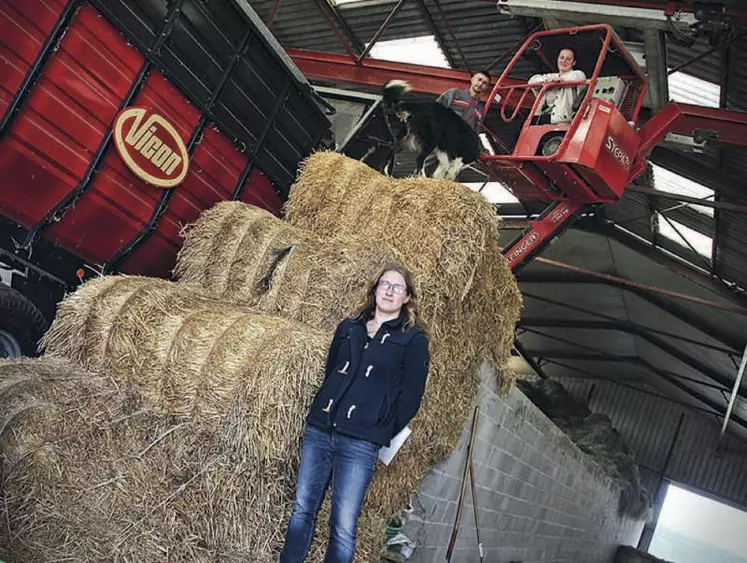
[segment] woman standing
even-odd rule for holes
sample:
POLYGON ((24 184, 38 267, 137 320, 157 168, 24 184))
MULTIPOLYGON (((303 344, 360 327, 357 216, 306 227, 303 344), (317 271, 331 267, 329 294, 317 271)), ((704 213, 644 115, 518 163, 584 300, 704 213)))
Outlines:
POLYGON ((388 445, 391 439, 405 427, 419 409, 427 378, 429 359, 428 338, 418 314, 417 300, 412 277, 408 269, 392 263, 383 269, 368 288, 365 300, 352 317, 343 320, 337 327, 327 358, 324 382, 315 397, 307 420, 295 499, 280 561, 284 563, 304 563, 311 544, 318 512, 326 490, 331 483, 330 535, 324 563, 348 563, 353 561, 358 518, 367 488, 375 471, 379 448, 388 445))

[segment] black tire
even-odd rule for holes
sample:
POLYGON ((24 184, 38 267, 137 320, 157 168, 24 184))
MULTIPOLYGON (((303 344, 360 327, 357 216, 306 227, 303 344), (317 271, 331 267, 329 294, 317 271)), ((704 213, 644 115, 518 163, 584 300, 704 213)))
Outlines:
POLYGON ((44 333, 48 326, 48 321, 40 311, 31 301, 18 291, 10 287, 0 284, 0 357, 33 356, 38 355, 37 345, 39 340, 44 333))

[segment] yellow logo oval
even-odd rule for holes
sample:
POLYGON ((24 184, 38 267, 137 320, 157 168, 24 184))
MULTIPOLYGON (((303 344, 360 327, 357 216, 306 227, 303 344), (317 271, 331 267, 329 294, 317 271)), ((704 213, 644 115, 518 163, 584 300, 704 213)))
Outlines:
POLYGON ((160 188, 173 188, 184 180, 188 172, 189 158, 187 148, 175 128, 164 117, 141 106, 132 106, 119 113, 114 121, 114 139, 117 152, 130 170, 143 181, 160 188))

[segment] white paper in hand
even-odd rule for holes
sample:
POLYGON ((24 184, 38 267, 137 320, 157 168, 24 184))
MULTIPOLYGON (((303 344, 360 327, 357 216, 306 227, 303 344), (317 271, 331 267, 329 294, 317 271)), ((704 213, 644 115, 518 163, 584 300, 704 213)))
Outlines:
POLYGON ((409 426, 405 426, 398 434, 391 439, 389 446, 380 448, 378 456, 381 461, 386 465, 389 465, 396 454, 412 432, 409 426))

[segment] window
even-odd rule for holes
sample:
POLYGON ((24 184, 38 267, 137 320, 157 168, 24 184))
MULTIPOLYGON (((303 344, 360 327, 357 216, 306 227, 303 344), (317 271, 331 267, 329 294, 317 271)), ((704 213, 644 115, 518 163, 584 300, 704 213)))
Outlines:
MULTIPOLYGON (((714 195, 714 190, 655 164, 652 163, 654 179, 654 187, 664 192, 688 196, 693 198, 712 199, 714 195)), ((714 213, 714 209, 710 207, 702 206, 695 204, 688 203, 684 205, 705 215, 713 217, 714 213)))
POLYGON ((747 513, 671 484, 667 488, 665 500, 649 549, 650 554, 668 561, 675 561, 683 563, 694 562, 747 563, 747 537, 744 532, 747 521, 747 513))
POLYGON ((697 78, 679 71, 670 75, 668 79, 670 99, 679 102, 703 106, 716 108, 720 107, 721 88, 718 84, 697 78))
POLYGON ((501 182, 487 182, 481 190, 480 189, 484 184, 479 182, 477 183, 464 183, 464 185, 474 191, 479 191, 491 203, 495 203, 499 204, 504 203, 518 203, 519 201, 501 182))
POLYGON ((377 42, 370 51, 370 56, 375 59, 446 68, 451 68, 433 35, 409 38, 377 42))
POLYGON ((662 215, 657 213, 658 227, 659 234, 679 244, 690 250, 690 245, 700 254, 709 259, 712 257, 712 238, 669 218, 665 219, 662 215))

